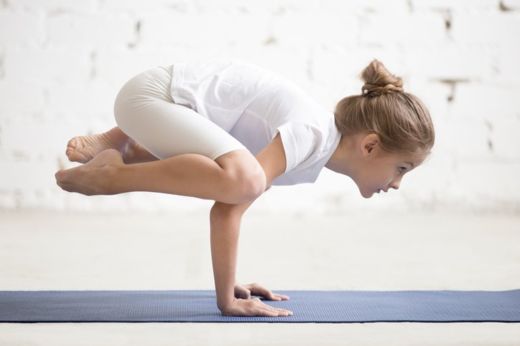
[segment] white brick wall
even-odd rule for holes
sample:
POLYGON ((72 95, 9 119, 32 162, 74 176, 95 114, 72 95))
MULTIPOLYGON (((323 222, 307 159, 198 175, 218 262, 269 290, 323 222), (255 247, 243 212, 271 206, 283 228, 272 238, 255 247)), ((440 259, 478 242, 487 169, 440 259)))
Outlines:
POLYGON ((520 212, 520 40, 520 2, 515 0, 372 0, 341 1, 261 0, 152 0, 2 0, 0 6, 0 209, 33 208, 99 210, 184 210, 210 207, 211 202, 184 197, 147 193, 89 197, 63 192, 54 183, 54 172, 60 167, 74 165, 67 162, 64 153, 66 141, 74 135, 101 131, 114 125, 112 110, 114 97, 123 83, 133 75, 147 68, 183 60, 219 57, 235 57, 257 63, 280 73, 300 84, 330 110, 342 96, 360 92, 361 82, 356 77, 371 59, 378 58, 393 72, 403 77, 406 89, 421 97, 430 108, 437 130, 437 143, 433 154, 424 165, 405 177, 400 191, 366 200, 360 197, 356 187, 349 179, 324 170, 316 184, 273 188, 256 202, 256 209, 302 213, 310 210, 328 213, 367 209, 389 209, 398 211, 458 209, 520 212))

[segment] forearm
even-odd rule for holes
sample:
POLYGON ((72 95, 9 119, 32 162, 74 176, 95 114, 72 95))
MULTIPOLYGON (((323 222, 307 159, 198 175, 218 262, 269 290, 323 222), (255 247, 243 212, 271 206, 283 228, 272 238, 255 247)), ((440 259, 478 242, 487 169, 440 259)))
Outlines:
POLYGON ((213 270, 215 286, 217 297, 217 305, 221 310, 234 299, 234 291, 239 233, 240 223, 240 219, 231 218, 211 222, 211 246, 213 270))
MULTIPOLYGON (((217 297, 217 305, 221 311, 235 299, 234 292, 238 244, 241 220, 242 216, 254 201, 254 200, 236 205, 219 202, 215 202, 210 214, 211 225, 211 242, 212 260, 215 286, 217 297)), ((285 167, 285 156, 280 154, 280 167, 273 168, 273 163, 267 162, 269 157, 268 153, 265 148, 257 157, 262 165, 266 174, 266 191, 270 188, 273 179, 284 171, 285 167)), ((280 137, 277 135, 278 145, 275 149, 283 153, 280 137)))
POLYGON ((234 298, 234 292, 238 246, 241 219, 243 214, 253 201, 247 203, 238 205, 232 205, 216 202, 211 211, 210 219, 211 235, 210 234, 213 270, 217 300, 217 304, 220 310, 232 302, 234 298))

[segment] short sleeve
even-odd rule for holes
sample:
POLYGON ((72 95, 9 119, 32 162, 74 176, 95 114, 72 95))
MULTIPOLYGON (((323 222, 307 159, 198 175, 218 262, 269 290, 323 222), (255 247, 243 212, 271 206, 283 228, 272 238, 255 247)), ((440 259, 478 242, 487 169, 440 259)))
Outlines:
POLYGON ((286 169, 284 173, 287 173, 307 160, 311 160, 315 153, 319 152, 321 140, 321 134, 318 129, 308 124, 297 122, 288 122, 278 127, 274 135, 279 131, 284 148, 286 159, 286 169))

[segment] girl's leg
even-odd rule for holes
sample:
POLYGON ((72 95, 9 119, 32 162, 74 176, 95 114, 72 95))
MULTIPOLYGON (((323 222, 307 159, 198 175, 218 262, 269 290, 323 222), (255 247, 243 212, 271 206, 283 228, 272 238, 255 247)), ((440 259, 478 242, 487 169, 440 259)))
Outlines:
POLYGON ((265 191, 265 176, 261 167, 252 154, 245 150, 238 150, 227 153, 214 160, 199 154, 181 154, 166 159, 134 164, 125 164, 119 151, 112 149, 108 149, 98 154, 86 164, 70 169, 58 171, 56 177, 58 185, 67 191, 81 193, 87 195, 108 195, 136 191, 160 192, 212 200, 230 204, 239 204, 253 199, 265 191))
POLYGON ((115 127, 110 130, 103 133, 84 136, 78 136, 71 139, 67 144, 66 154, 70 161, 84 163, 89 161, 102 151, 109 149, 115 149, 121 152, 124 162, 129 163, 144 162, 157 160, 157 157, 154 156, 132 139, 117 127, 115 127))
POLYGON ((116 98, 115 111, 116 120, 120 129, 159 160, 135 164, 125 165, 120 154, 114 150, 106 150, 84 165, 68 170, 57 172, 56 177, 59 185, 66 190, 88 194, 110 194, 133 191, 143 191, 162 192, 208 199, 235 204, 254 198, 265 190, 265 175, 260 165, 253 155, 239 142, 221 128, 188 107, 175 104, 169 95, 169 82, 163 77, 164 70, 155 69, 132 78, 122 89, 116 98))

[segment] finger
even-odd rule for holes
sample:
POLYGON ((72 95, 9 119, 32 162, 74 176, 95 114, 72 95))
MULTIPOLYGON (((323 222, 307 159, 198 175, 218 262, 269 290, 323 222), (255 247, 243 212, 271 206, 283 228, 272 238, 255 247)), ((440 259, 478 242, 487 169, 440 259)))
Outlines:
POLYGON ((278 313, 278 316, 292 316, 293 314, 293 312, 289 310, 281 309, 276 309, 278 313))
MULTIPOLYGON (((273 293, 273 292, 267 289, 264 290, 266 291, 257 291, 256 295, 260 295, 264 297, 269 300, 275 301, 279 301, 288 300, 291 298, 289 296, 280 294, 273 293)), ((254 294, 255 294, 253 290, 252 292, 254 294)))
POLYGON ((261 303, 263 308, 268 310, 274 314, 274 316, 289 316, 293 315, 293 312, 289 310, 280 308, 276 308, 272 306, 268 305, 264 303, 261 303))
POLYGON ((278 312, 266 309, 264 310, 262 310, 259 314, 259 316, 268 317, 278 317, 278 312))
POLYGON ((289 316, 289 313, 287 312, 280 311, 276 309, 262 308, 260 308, 257 312, 256 314, 259 316, 275 317, 284 316, 289 316))
POLYGON ((275 300, 272 291, 258 284, 250 284, 252 285, 248 287, 252 294, 261 296, 269 300, 275 300))
POLYGON ((273 294, 275 298, 280 298, 275 300, 289 300, 290 298, 289 296, 285 295, 277 294, 273 294))
POLYGON ((289 297, 285 295, 282 295, 273 293, 271 296, 270 300, 275 301, 289 300, 289 297))
POLYGON ((277 301, 284 300, 288 300, 291 298, 290 297, 286 295, 276 294, 272 292, 272 291, 261 285, 256 283, 255 283, 248 285, 248 289, 252 292, 250 294, 259 295, 269 300, 277 301))
POLYGON ((237 298, 246 299, 250 299, 251 297, 251 292, 246 288, 242 286, 238 285, 236 285, 234 289, 235 297, 237 298))

